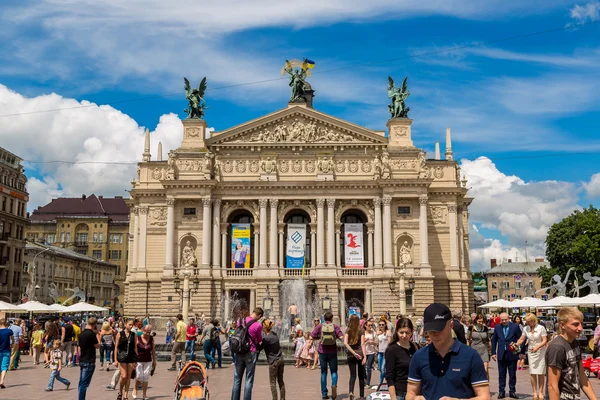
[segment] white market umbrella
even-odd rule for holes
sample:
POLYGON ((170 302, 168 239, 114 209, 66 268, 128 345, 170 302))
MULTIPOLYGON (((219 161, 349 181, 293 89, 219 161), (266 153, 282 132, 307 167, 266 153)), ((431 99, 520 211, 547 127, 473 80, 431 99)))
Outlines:
POLYGON ((37 301, 29 301, 27 302, 17 306, 18 309, 29 312, 36 313, 44 313, 53 312, 54 310, 47 305, 37 301))
POLYGON ((65 312, 66 307, 60 304, 56 303, 49 306, 52 310, 53 310, 57 312, 61 313, 65 312))
POLYGON ((9 312, 22 311, 21 309, 16 306, 6 302, 0 301, 0 311, 5 312, 9 312))
POLYGON ((563 303, 568 302, 573 300, 574 299, 568 297, 562 296, 557 296, 545 302, 545 304, 540 308, 557 308, 563 306, 563 303))
POLYGON ((502 299, 500 299, 480 306, 477 308, 486 308, 490 309, 497 308, 511 308, 513 307, 513 303, 509 301, 502 299))
POLYGON ((63 312, 68 313, 94 312, 103 312, 108 311, 108 309, 91 304, 84 302, 80 302, 73 305, 66 307, 63 312))
POLYGON ((600 305, 600 294, 590 294, 584 297, 570 298, 564 301, 560 304, 563 306, 593 306, 600 305))
POLYGON ((526 297, 524 298, 515 300, 511 302, 513 307, 525 308, 532 307, 541 307, 545 306, 547 302, 543 300, 536 298, 530 297, 526 297))

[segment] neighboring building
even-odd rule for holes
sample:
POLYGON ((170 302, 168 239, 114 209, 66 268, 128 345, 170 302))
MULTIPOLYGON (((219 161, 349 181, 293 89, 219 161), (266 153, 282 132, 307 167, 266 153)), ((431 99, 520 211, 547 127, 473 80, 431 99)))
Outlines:
POLYGON ((390 119, 387 124, 390 133, 372 130, 320 112, 305 104, 290 103, 287 108, 211 135, 205 140, 206 122, 200 119, 183 120, 183 139, 180 147, 169 152, 168 160, 163 161, 160 151, 155 162, 151 160, 149 133, 146 138, 143 156, 131 193, 131 237, 125 299, 126 315, 141 315, 148 311, 153 315, 172 316, 180 309, 181 296, 174 288, 175 275, 181 281, 186 259, 192 265, 199 288, 191 299, 190 311, 227 319, 238 301, 244 301, 250 310, 257 305, 272 304, 273 315, 284 315, 291 293, 285 289, 288 281, 305 279, 309 306, 318 307, 324 297, 332 298, 331 310, 344 322, 348 307, 357 307, 380 316, 383 312, 419 314, 435 300, 469 312, 473 307, 473 292, 468 253, 468 207, 471 202, 452 152, 450 133, 448 128, 445 159, 440 159, 439 152, 428 159, 424 151, 414 146, 411 137, 411 119, 390 119))
POLYGON ((127 269, 129 228, 129 209, 122 197, 106 198, 92 194, 89 198, 85 195, 79 198, 59 198, 52 200, 49 204, 39 207, 29 216, 29 225, 27 229, 27 240, 44 243, 69 249, 81 254, 117 265, 115 282, 119 288, 114 291, 115 297, 113 304, 114 310, 122 313, 123 297, 123 283, 127 269))
POLYGON ((534 262, 512 262, 511 258, 499 266, 496 259, 490 259, 491 269, 484 273, 487 281, 488 293, 488 299, 490 302, 503 298, 506 300, 520 299, 524 297, 536 297, 541 299, 545 293, 534 293, 542 288, 542 279, 538 274, 539 268, 544 267, 550 268, 549 263, 544 261, 544 258, 536 258, 534 262))
POLYGON ((36 300, 49 304, 57 302, 64 303, 68 300, 67 305, 75 303, 74 293, 84 292, 87 301, 104 307, 113 307, 116 289, 114 282, 117 270, 117 265, 101 261, 68 249, 41 243, 35 243, 27 242, 23 266, 22 292, 27 295, 27 300, 36 300), (35 268, 30 270, 30 263, 34 263, 35 258, 35 268))
POLYGON ((26 190, 27 181, 22 164, 22 159, 0 147, 0 199, 1 203, 0 214, 0 300, 15 303, 20 302, 22 295, 20 291, 21 283, 21 268, 25 246, 24 233, 27 222, 26 213, 29 196, 26 190))

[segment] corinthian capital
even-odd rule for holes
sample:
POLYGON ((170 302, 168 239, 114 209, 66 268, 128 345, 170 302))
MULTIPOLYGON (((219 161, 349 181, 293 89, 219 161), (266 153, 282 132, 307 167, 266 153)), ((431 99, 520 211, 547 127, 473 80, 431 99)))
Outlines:
POLYGON ((323 208, 325 203, 325 199, 323 198, 318 198, 317 200, 316 198, 316 203, 318 208, 323 208))
POLYGON ((383 195, 382 202, 384 206, 389 206, 391 205, 392 197, 388 195, 384 196, 383 195))
POLYGON ((381 205, 381 198, 377 197, 376 196, 373 200, 373 203, 374 207, 380 207, 381 205))
POLYGON ((266 208, 268 204, 268 199, 264 198, 260 198, 258 202, 259 202, 259 207, 262 208, 266 208))
POLYGON ((175 202, 175 198, 169 197, 168 197, 166 201, 168 207, 169 206, 174 206, 175 202))
POLYGON ((204 207, 209 207, 211 205, 212 201, 211 197, 205 197, 202 199, 204 207))
POLYGON ((329 208, 333 208, 335 205, 335 199, 331 198, 328 198, 327 200, 327 204, 329 208))
POLYGON ((276 208, 278 206, 279 200, 280 199, 274 198, 269 200, 270 202, 270 204, 272 208, 276 208))
POLYGON ((146 215, 148 212, 148 207, 138 207, 138 210, 141 215, 146 215))
POLYGON ((419 203, 422 205, 427 205, 428 203, 428 196, 426 195, 423 195, 419 196, 419 203))
POLYGON ((220 207, 221 206, 222 200, 220 199, 215 199, 214 198, 213 203, 216 207, 220 207))
POLYGON ((452 213, 456 213, 457 211, 457 205, 455 204, 452 204, 448 205, 448 212, 452 213))

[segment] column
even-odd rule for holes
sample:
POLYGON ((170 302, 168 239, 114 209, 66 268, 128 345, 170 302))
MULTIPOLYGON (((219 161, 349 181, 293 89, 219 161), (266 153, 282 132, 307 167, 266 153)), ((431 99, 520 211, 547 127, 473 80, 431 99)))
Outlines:
POLYGON ((339 292, 339 310, 340 319, 341 323, 339 324, 343 327, 346 326, 346 308, 345 293, 343 289, 339 292))
POLYGON ((211 259, 210 257, 211 253, 211 207, 212 199, 209 197, 203 197, 203 220, 202 249, 201 268, 209 268, 211 259))
POLYGON ((249 312, 251 313, 256 307, 256 293, 254 289, 251 289, 250 292, 250 297, 249 312))
POLYGON ((221 231, 221 268, 226 269, 228 268, 230 264, 228 259, 227 256, 227 230, 225 229, 221 231))
POLYGON ((373 199, 375 215, 374 236, 374 254, 373 259, 375 268, 382 267, 382 225, 381 202, 381 198, 377 197, 373 199))
POLYGON ((340 267, 341 265, 341 259, 342 255, 340 249, 341 244, 340 240, 341 234, 341 226, 338 226, 336 230, 335 231, 335 244, 336 262, 336 266, 340 267))
POLYGON ((328 208, 327 211, 327 267, 335 267, 335 256, 336 250, 333 246, 335 242, 335 220, 334 211, 335 199, 331 198, 327 198, 327 204, 328 208))
POLYGON ((145 270, 146 266, 146 250, 147 228, 147 219, 148 207, 139 207, 139 230, 140 228, 139 237, 139 243, 138 266, 138 270, 145 270))
POLYGON ((279 261, 279 265, 280 269, 285 267, 285 262, 284 247, 285 249, 284 242, 284 233, 285 225, 278 231, 279 239, 279 246, 278 253, 279 261))
POLYGON ((259 240, 260 236, 259 234, 260 224, 255 223, 254 226, 254 256, 253 254, 254 260, 254 268, 257 268, 259 265, 259 251, 260 245, 259 240))
POLYGON ((190 274, 189 276, 189 271, 186 270, 184 274, 183 291, 183 298, 182 313, 184 321, 188 320, 189 305, 190 303, 189 298, 190 300, 189 280, 190 274))
POLYGON ((466 278, 466 274, 464 258, 464 230, 463 207, 457 207, 458 231, 458 252, 459 262, 458 262, 460 273, 465 275, 464 277, 466 278))
POLYGON ((449 223, 450 247, 450 270, 458 273, 458 263, 457 230, 457 208, 456 204, 448 205, 449 223))
POLYGON ((268 199, 259 199, 260 213, 260 240, 259 257, 260 255, 259 264, 259 268, 267 268, 267 230, 268 226, 267 217, 267 207, 268 199))
POLYGON ((166 239, 166 258, 165 262, 164 275, 173 276, 174 254, 174 248, 175 226, 175 212, 174 208, 175 200, 174 198, 167 198, 167 216, 166 239))
POLYGON ((277 267, 278 263, 277 256, 278 258, 277 234, 278 220, 277 215, 278 199, 270 199, 270 231, 269 238, 270 242, 269 247, 270 252, 269 263, 269 267, 277 267))
POLYGON ((369 289, 365 289, 365 301, 364 308, 365 308, 364 312, 368 312, 371 317, 373 315, 371 301, 371 290, 369 289))
POLYGON ((138 259, 139 235, 139 207, 136 206, 134 209, 134 224, 132 236, 133 240, 131 251, 132 251, 132 267, 131 269, 134 273, 137 269, 138 259))
POLYGON ((224 296, 225 300, 224 303, 224 310, 223 321, 229 321, 230 315, 229 316, 230 308, 230 294, 228 290, 225 290, 224 293, 225 293, 224 296))
POLYGON ((221 213, 220 211, 221 203, 221 199, 213 199, 213 211, 212 218, 213 222, 212 227, 212 242, 213 246, 212 261, 212 267, 218 268, 221 264, 221 255, 220 224, 221 213))
POLYGON ((317 248, 316 237, 317 236, 315 224, 311 224, 311 264, 311 268, 315 268, 317 264, 316 256, 317 252, 316 246, 317 248))
POLYGON ((400 309, 400 313, 404 315, 406 314, 406 301, 405 280, 405 273, 401 272, 399 281, 399 287, 400 309))
POLYGON ((373 229, 368 229, 367 233, 368 237, 368 248, 367 259, 368 257, 367 263, 367 267, 371 269, 374 265, 374 261, 373 256, 374 258, 373 239, 373 229))
POLYGON ((325 261, 324 244, 325 240, 324 229, 324 209, 325 199, 316 199, 317 209, 317 268, 325 267, 325 261))
POLYGON ((419 198, 420 207, 419 222, 420 244, 420 255, 421 261, 420 266, 423 270, 420 272, 424 275, 429 275, 431 267, 429 264, 428 241, 428 220, 427 211, 428 199, 427 195, 421 195, 419 198))
POLYGON ((391 203, 392 199, 391 196, 384 196, 382 200, 383 206, 383 258, 384 268, 393 267, 392 256, 392 238, 391 215, 391 203))

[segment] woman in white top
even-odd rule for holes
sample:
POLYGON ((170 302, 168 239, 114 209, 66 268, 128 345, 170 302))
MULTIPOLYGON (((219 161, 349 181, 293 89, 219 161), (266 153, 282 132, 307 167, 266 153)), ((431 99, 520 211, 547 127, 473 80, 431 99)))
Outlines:
MULTIPOLYGON (((385 352, 392 337, 392 333, 389 331, 386 320, 383 319, 378 322, 377 336, 378 344, 378 363, 380 375, 379 386, 383 383, 385 376, 385 352)), ((374 388, 377 389, 377 387, 374 388)))
POLYGON ((536 316, 532 313, 528 313, 525 318, 526 325, 523 330, 523 334, 516 344, 520 345, 527 341, 527 353, 529 362, 530 378, 533 390, 533 400, 543 399, 544 382, 544 378, 546 371, 545 355, 547 339, 547 332, 544 326, 540 325, 536 316))
POLYGON ((376 333, 373 326, 374 322, 368 321, 365 325, 364 339, 366 356, 366 374, 365 387, 370 389, 370 382, 372 374, 373 364, 375 357, 377 354, 378 341, 376 333))

